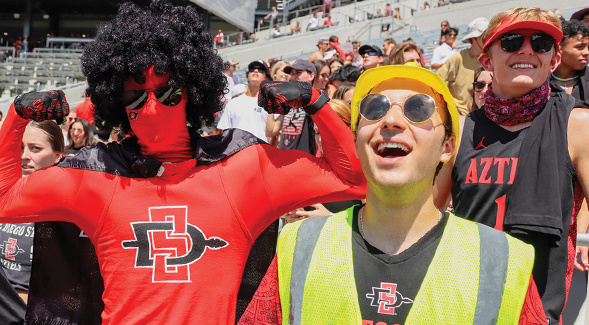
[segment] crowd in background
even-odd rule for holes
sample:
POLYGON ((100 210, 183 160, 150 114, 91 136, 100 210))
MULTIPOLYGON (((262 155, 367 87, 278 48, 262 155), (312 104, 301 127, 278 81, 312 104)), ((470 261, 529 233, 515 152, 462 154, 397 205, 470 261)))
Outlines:
MULTIPOLYGON (((258 105, 258 95, 262 81, 305 81, 329 95, 331 106, 345 123, 350 126, 351 104, 356 82, 361 75, 368 70, 385 65, 401 65, 409 63, 436 71, 446 81, 461 115, 465 115, 485 105, 485 93, 492 85, 492 73, 483 69, 477 58, 483 51, 482 36, 489 24, 488 18, 480 17, 473 20, 464 32, 454 27, 447 20, 441 23, 439 46, 435 48, 431 60, 425 58, 421 45, 409 38, 399 42, 393 38, 384 39, 383 46, 353 41, 351 51, 345 53, 337 36, 317 40, 317 51, 311 54, 309 58, 288 62, 273 58, 247 62, 246 80, 239 80, 235 72, 239 64, 238 57, 225 61, 225 74, 228 86, 224 95, 225 108, 219 115, 215 127, 203 129, 203 136, 218 134, 224 129, 237 128, 245 130, 283 150, 296 149, 305 151, 313 155, 322 156, 321 136, 311 119, 301 107, 285 115, 268 113, 258 105), (468 48, 457 51, 458 42, 469 43, 468 48)), ((578 107, 589 107, 589 92, 586 75, 589 52, 589 9, 567 21, 563 21, 564 38, 560 43, 561 63, 555 71, 549 75, 548 81, 553 92, 565 92, 575 97, 578 107)), ((38 140, 47 144, 47 163, 31 166, 29 172, 53 164, 57 156, 74 155, 83 147, 95 145, 99 141, 105 142, 118 140, 120 136, 116 131, 111 134, 101 134, 93 124, 91 114, 87 115, 91 105, 88 100, 72 111, 60 128, 63 139, 45 138, 38 140)), ((290 212, 284 217, 286 223, 309 217, 327 215, 342 210, 358 202, 350 202, 338 205, 328 204, 317 204, 290 212)), ((44 46, 43 42, 30 41, 22 37, 14 43, 17 51, 31 51, 33 47, 44 46)), ((384 15, 402 19, 398 7, 393 9, 388 3, 384 10, 384 15)), ((214 40, 220 49, 225 39, 222 31, 218 30, 214 40)), ((26 143, 23 147, 23 161, 31 159, 26 143)), ((27 130, 27 135, 42 126, 32 123, 27 130)), ((18 283, 19 292, 26 292, 28 283, 18 283)), ((425 1, 420 10, 427 10, 432 7, 425 1)), ((298 23, 290 32, 300 32, 301 27, 298 23)), ((445 5, 445 1, 441 0, 435 6, 445 5)), ((280 26, 276 25, 275 33, 280 33, 280 26)))

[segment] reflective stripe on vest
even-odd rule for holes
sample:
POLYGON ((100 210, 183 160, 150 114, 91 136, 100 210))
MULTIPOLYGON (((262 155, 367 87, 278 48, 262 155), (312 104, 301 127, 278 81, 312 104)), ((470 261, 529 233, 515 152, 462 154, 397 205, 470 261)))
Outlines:
MULTIPOLYGON (((527 289, 533 264, 533 248, 498 231, 451 215, 439 245, 405 323, 414 324, 517 324, 527 289)), ((278 251, 279 284, 284 324, 361 324, 361 319, 353 271, 351 239, 352 207, 349 210, 330 217, 311 218, 285 227, 280 236, 278 251)))

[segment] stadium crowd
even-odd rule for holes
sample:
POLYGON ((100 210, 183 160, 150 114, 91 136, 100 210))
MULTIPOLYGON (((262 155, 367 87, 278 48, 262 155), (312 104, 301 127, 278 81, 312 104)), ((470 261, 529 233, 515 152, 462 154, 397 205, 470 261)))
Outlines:
MULTIPOLYGON (((156 0, 147 9, 125 3, 115 19, 98 30, 96 41, 85 46, 81 64, 89 85, 84 103, 70 110, 62 91, 20 94, 0 124, 0 223, 0 261, 0 324, 208 324, 401 324, 561 324, 574 269, 589 271, 588 249, 576 245, 576 233, 589 231, 589 213, 584 193, 589 193, 589 153, 583 140, 589 135, 589 67, 589 7, 576 12, 570 20, 537 8, 512 8, 490 18, 474 18, 464 31, 442 21, 439 44, 428 61, 415 41, 387 38, 381 46, 354 41, 350 52, 344 51, 337 35, 317 40, 317 50, 307 58, 288 62, 272 58, 247 62, 246 81, 237 78, 238 57, 223 60, 217 53, 225 39, 221 30, 214 36, 200 23, 184 26, 199 19, 195 10, 156 0), (458 42, 470 45, 457 52, 458 42)), ((385 16, 402 16, 387 3, 385 16)))

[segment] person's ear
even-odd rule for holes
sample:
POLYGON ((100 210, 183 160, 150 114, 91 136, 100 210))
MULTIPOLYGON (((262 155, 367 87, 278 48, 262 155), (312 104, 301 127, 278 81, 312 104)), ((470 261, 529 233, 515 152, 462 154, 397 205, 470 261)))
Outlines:
POLYGON ((451 158, 454 152, 456 144, 456 137, 455 135, 451 135, 448 139, 444 140, 442 153, 440 158, 440 162, 447 163, 451 158))
POLYGON ((561 62, 561 53, 556 53, 552 58, 550 62, 550 73, 552 73, 558 66, 561 62))
POLYGON ((484 52, 479 56, 478 60, 481 65, 485 70, 490 72, 494 71, 494 69, 491 57, 488 52, 484 52))
POLYGON ((54 159, 53 164, 57 164, 61 159, 63 157, 63 153, 61 152, 56 152, 55 155, 54 159))

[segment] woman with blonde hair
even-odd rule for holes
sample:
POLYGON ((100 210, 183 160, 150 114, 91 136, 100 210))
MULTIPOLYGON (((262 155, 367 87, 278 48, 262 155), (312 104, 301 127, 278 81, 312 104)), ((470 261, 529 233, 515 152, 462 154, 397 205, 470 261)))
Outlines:
POLYGON ((273 81, 289 81, 290 79, 290 74, 285 73, 284 70, 285 66, 286 68, 290 64, 284 61, 280 61, 276 63, 275 63, 271 70, 271 76, 273 81))

